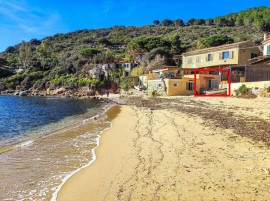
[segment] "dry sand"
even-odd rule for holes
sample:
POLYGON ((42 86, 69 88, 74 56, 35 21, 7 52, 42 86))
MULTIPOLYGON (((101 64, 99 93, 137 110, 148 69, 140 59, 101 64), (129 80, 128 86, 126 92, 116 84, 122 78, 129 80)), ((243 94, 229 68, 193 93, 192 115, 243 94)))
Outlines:
MULTIPOLYGON (((232 129, 223 130, 217 126, 215 129, 205 124, 205 119, 177 111, 159 110, 153 110, 128 106, 114 106, 109 113, 109 117, 113 125, 111 129, 102 134, 100 146, 97 150, 97 160, 90 166, 82 170, 70 178, 64 185, 58 195, 58 201, 98 201, 105 200, 109 201, 130 200, 140 201, 163 200, 270 200, 270 150, 264 143, 255 142, 250 139, 236 135, 232 129)), ((252 107, 252 100, 243 100, 242 105, 239 100, 221 99, 214 102, 212 98, 210 101, 213 106, 224 105, 225 100, 229 106, 226 110, 233 110, 234 100, 237 106, 247 106, 252 107)), ((245 112, 238 109, 238 113, 242 115, 257 115, 257 110, 245 112)), ((263 116, 268 116, 269 112, 262 110, 263 116)), ((208 100, 196 99, 196 102, 208 100)))

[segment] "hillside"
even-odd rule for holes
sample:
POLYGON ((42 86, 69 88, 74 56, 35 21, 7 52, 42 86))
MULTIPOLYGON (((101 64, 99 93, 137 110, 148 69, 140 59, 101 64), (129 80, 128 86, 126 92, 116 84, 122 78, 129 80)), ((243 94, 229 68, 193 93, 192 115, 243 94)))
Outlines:
MULTIPOLYGON (((171 66, 175 64, 172 58, 174 54, 179 54, 190 49, 195 48, 198 40, 216 34, 220 34, 232 38, 235 42, 249 40, 260 43, 263 39, 263 32, 269 30, 270 14, 270 8, 266 7, 259 7, 213 19, 190 19, 184 24, 177 20, 164 20, 160 23, 155 21, 155 25, 151 25, 139 27, 132 27, 116 26, 111 28, 92 30, 81 30, 65 34, 57 34, 40 40, 34 39, 28 42, 23 42, 17 45, 9 47, 0 54, 0 90, 9 89, 14 89, 19 86, 22 89, 26 90, 33 87, 41 90, 51 87, 55 88, 68 85, 74 88, 85 86, 93 88, 109 87, 113 81, 116 85, 121 83, 121 73, 118 72, 118 81, 114 80, 106 80, 90 79, 88 72, 93 67, 95 63, 102 63, 109 62, 113 60, 127 60, 131 61, 134 57, 134 52, 138 53, 139 50, 134 50, 132 44, 139 37, 147 36, 152 38, 150 42, 153 43, 149 48, 145 49, 140 48, 141 53, 148 55, 148 60, 154 59, 156 55, 160 54, 166 58, 164 62, 169 62, 171 66), (13 75, 7 72, 3 65, 13 69, 23 69, 23 72, 13 75), (122 49, 116 49, 113 45, 126 45, 129 47, 122 49), (161 44, 169 44, 165 47, 159 46, 161 44)), ((116 74, 110 76, 115 78, 116 74)))

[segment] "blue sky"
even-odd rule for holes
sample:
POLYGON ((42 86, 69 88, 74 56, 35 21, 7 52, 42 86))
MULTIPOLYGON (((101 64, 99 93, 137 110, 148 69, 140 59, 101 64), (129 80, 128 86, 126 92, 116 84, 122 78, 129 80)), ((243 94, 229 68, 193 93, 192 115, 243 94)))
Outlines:
POLYGON ((152 24, 152 21, 156 19, 160 20, 167 19, 182 19, 185 21, 191 18, 208 18, 225 15, 232 12, 237 12, 248 8, 262 6, 270 6, 270 0, 226 0, 222 1, 212 0, 168 0, 164 1, 158 0, 130 0, 126 1, 122 0, 43 0, 0 0, 0 51, 4 50, 9 46, 15 45, 23 40, 28 41, 33 38, 41 39, 47 36, 53 35, 57 33, 65 33, 81 29, 92 29, 115 26, 115 25, 138 26, 152 24))

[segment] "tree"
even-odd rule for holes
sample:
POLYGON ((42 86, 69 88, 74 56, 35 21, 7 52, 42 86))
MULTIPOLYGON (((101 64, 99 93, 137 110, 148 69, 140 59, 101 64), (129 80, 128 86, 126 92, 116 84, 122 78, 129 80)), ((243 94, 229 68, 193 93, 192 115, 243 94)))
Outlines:
POLYGON ((159 26, 160 22, 159 20, 154 20, 153 23, 155 26, 159 26))
POLYGON ((30 59, 32 54, 32 50, 30 44, 25 42, 26 41, 22 41, 22 42, 19 47, 19 57, 20 61, 23 66, 23 68, 25 68, 29 66, 30 59))
POLYGON ((112 45, 111 41, 110 41, 107 39, 103 37, 104 38, 100 38, 98 41, 98 43, 99 43, 106 46, 111 46, 112 45))
POLYGON ((226 26, 235 26, 236 20, 237 19, 233 16, 229 16, 225 18, 226 20, 226 26))
POLYGON ((256 25, 261 31, 266 32, 270 32, 270 21, 267 22, 263 21, 259 21, 261 22, 257 22, 256 25))
POLYGON ((171 57, 171 55, 168 49, 167 48, 159 47, 158 48, 152 49, 149 54, 148 59, 151 60, 155 59, 156 56, 159 55, 162 57, 164 57, 166 59, 170 57, 171 57))
POLYGON ((194 21, 194 25, 204 25, 205 24, 205 20, 201 19, 198 19, 194 21))
POLYGON ((162 37, 146 36, 142 36, 144 37, 139 37, 132 40, 128 43, 128 50, 131 51, 139 53, 142 53, 149 52, 153 49, 159 47, 165 47, 170 48, 171 47, 171 43, 170 42, 166 40, 161 38, 162 37))
POLYGON ((11 53, 11 54, 16 52, 16 48, 12 46, 8 46, 10 47, 6 48, 5 52, 10 53, 11 53))
POLYGON ((134 77, 139 76, 143 74, 143 68, 141 67, 136 67, 134 68, 133 68, 131 72, 131 76, 134 77))
POLYGON ((244 23, 243 19, 239 18, 237 18, 235 24, 235 25, 239 26, 243 26, 244 24, 244 23))
POLYGON ((37 39, 32 39, 28 42, 32 45, 36 45, 36 46, 41 44, 41 41, 37 39))
POLYGON ((199 40, 196 45, 198 49, 211 47, 215 46, 219 46, 220 45, 233 43, 234 41, 233 39, 225 35, 221 35, 217 34, 218 35, 212 35, 210 36, 199 40))
POLYGON ((190 19, 186 22, 186 26, 190 26, 195 24, 193 23, 197 20, 193 18, 191 19, 190 19))
POLYGON ((173 21, 174 26, 179 27, 185 26, 184 25, 184 23, 182 19, 178 19, 173 21))
POLYGON ((80 54, 84 57, 87 58, 92 58, 93 56, 99 54, 97 53, 101 53, 101 51, 97 49, 93 48, 85 48, 87 49, 80 50, 79 53, 80 54))
POLYGON ((214 20, 212 19, 206 19, 205 22, 206 25, 209 26, 213 25, 214 24, 214 20))
POLYGON ((170 37, 171 47, 173 54, 176 54, 181 52, 182 51, 181 44, 180 36, 177 34, 175 34, 170 37))
POLYGON ((215 18, 215 24, 218 26, 222 27, 227 26, 227 20, 225 18, 221 17, 217 18, 215 18))
POLYGON ((172 20, 166 19, 164 19, 161 24, 164 26, 172 26, 173 23, 172 20))

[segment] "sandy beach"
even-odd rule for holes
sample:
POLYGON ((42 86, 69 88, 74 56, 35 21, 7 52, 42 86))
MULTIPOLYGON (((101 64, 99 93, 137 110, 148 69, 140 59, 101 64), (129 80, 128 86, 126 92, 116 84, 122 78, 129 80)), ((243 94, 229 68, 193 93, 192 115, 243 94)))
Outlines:
POLYGON ((71 177, 63 186, 58 195, 58 201, 90 201, 97 201, 106 200, 110 201, 123 200, 201 200, 268 200, 270 196, 270 153, 266 135, 269 130, 270 113, 266 106, 270 103, 269 99, 205 98, 185 97, 166 104, 160 99, 154 108, 130 106, 116 106, 108 111, 108 120, 112 122, 113 127, 102 134, 100 145, 96 150, 97 160, 91 165, 71 177))

